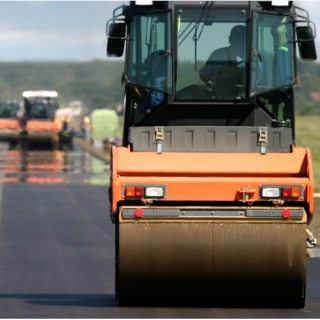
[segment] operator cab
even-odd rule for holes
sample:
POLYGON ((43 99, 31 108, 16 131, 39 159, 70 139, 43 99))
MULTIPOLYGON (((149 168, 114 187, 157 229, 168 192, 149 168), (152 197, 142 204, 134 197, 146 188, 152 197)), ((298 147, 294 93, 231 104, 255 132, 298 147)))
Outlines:
POLYGON ((24 91, 23 93, 25 114, 25 118, 28 120, 35 120, 54 121, 55 117, 55 113, 58 108, 58 103, 57 105, 56 99, 58 95, 56 91, 24 91))
POLYGON ((17 118, 17 114, 19 110, 19 103, 15 101, 1 101, 0 104, 0 118, 2 119, 17 118))
POLYGON ((255 2, 240 1, 197 2, 189 1, 158 1, 142 5, 132 2, 115 10, 113 19, 108 22, 109 35, 107 50, 108 56, 122 56, 125 47, 126 53, 125 71, 122 80, 125 87, 125 115, 124 146, 128 143, 129 127, 172 126, 234 126, 257 127, 263 126, 291 128, 291 137, 294 142, 294 108, 293 89, 298 83, 298 75, 295 61, 298 48, 301 60, 316 60, 316 55, 314 43, 315 28, 306 11, 293 5, 291 0, 279 6, 276 1, 255 2), (231 35, 235 28, 240 30, 234 40, 231 35), (121 14, 116 14, 118 9, 122 9, 121 14))

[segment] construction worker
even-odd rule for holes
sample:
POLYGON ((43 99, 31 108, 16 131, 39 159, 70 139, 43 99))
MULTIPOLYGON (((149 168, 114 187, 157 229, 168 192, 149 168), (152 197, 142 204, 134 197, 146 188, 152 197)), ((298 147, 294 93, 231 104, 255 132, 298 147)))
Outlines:
POLYGON ((62 130, 67 131, 69 127, 69 123, 70 121, 69 116, 65 116, 63 121, 62 122, 62 130))
POLYGON ((90 120, 88 116, 85 116, 82 121, 81 125, 81 129, 83 136, 84 139, 88 139, 89 138, 89 134, 90 120))
POLYGON ((278 26, 274 26, 271 30, 271 32, 274 38, 275 47, 277 48, 274 58, 273 69, 274 79, 273 81, 274 85, 282 85, 293 81, 293 75, 291 71, 292 70, 291 66, 292 60, 290 60, 290 51, 289 42, 287 38, 286 26, 284 23, 278 26))

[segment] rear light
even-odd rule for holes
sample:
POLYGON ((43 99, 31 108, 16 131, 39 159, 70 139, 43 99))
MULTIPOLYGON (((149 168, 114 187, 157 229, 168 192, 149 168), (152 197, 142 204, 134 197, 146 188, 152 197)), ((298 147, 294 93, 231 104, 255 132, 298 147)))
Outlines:
POLYGON ((135 196, 138 197, 143 197, 144 195, 144 188, 142 187, 135 187, 135 196))
POLYGON ((127 186, 125 190, 125 197, 137 197, 141 198, 144 197, 144 188, 142 187, 131 186, 127 186))
POLYGON ((282 190, 282 197, 285 198, 300 198, 301 194, 301 188, 299 187, 284 187, 282 190))
POLYGON ((264 198, 278 198, 280 197, 281 189, 280 187, 262 187, 261 190, 261 197, 264 198))
POLYGON ((125 196, 128 197, 134 197, 135 195, 135 187, 126 187, 125 192, 125 196))
POLYGON ((139 185, 133 186, 135 185, 131 185, 129 186, 124 186, 124 192, 123 194, 125 198, 149 198, 153 199, 158 198, 164 198, 166 193, 166 187, 164 186, 157 186, 143 185, 139 185))
POLYGON ((146 197, 153 197, 160 198, 164 197, 164 187, 146 187, 145 189, 145 193, 146 197))
POLYGON ((284 187, 282 190, 282 197, 286 198, 290 198, 292 193, 292 188, 290 187, 284 187))
POLYGON ((272 199, 276 199, 280 198, 285 199, 292 199, 294 198, 303 199, 303 186, 287 186, 289 185, 283 186, 272 186, 262 185, 264 186, 260 186, 260 196, 261 198, 272 199))

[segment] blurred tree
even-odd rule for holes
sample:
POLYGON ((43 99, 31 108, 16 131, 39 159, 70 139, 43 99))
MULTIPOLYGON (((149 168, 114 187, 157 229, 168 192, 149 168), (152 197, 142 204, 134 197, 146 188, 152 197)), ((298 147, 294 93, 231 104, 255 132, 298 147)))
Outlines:
POLYGON ((0 79, 0 100, 3 100, 12 99, 11 96, 11 89, 7 82, 6 82, 2 79, 0 79))
MULTIPOLYGON (((1 99, 15 99, 20 101, 22 92, 26 90, 57 90, 59 94, 59 105, 68 106, 69 102, 75 100, 81 100, 88 111, 97 108, 110 108, 115 109, 117 105, 123 105, 123 100, 124 90, 121 86, 121 78, 124 67, 124 61, 109 61, 96 60, 87 62, 42 62, 0 63, 0 91, 1 99)), ((320 109, 319 103, 311 99, 310 92, 320 92, 320 64, 316 62, 308 63, 298 61, 298 68, 300 76, 300 87, 295 89, 296 95, 296 109, 299 114, 318 114, 320 109)), ((194 78, 195 83, 200 79, 194 78)))
POLYGON ((57 90, 59 94, 59 98, 60 104, 68 105, 71 100, 83 100, 91 108, 100 108, 113 101, 121 102, 123 99, 123 90, 120 83, 121 76, 123 69, 123 62, 113 62, 96 60, 87 62, 54 62, 50 63, 46 62, 30 63, 31 62, 11 63, 0 63, 0 79, 7 84, 6 92, 11 94, 6 98, 21 100, 22 92, 26 90, 57 90))

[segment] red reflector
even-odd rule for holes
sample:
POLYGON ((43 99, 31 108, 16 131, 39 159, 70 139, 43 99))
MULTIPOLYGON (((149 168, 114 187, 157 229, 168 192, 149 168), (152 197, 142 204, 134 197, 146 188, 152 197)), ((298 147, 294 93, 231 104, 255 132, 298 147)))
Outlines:
POLYGON ((144 188, 142 187, 135 187, 135 196, 138 197, 143 197, 144 195, 144 188))
POLYGON ((135 217, 140 218, 142 217, 144 213, 142 209, 141 208, 137 208, 134 212, 135 217))
POLYGON ((283 187, 282 190, 282 197, 291 197, 292 195, 292 188, 290 187, 283 187))
POLYGON ((288 219, 291 215, 291 211, 288 209, 284 209, 282 212, 282 216, 284 219, 288 219))

